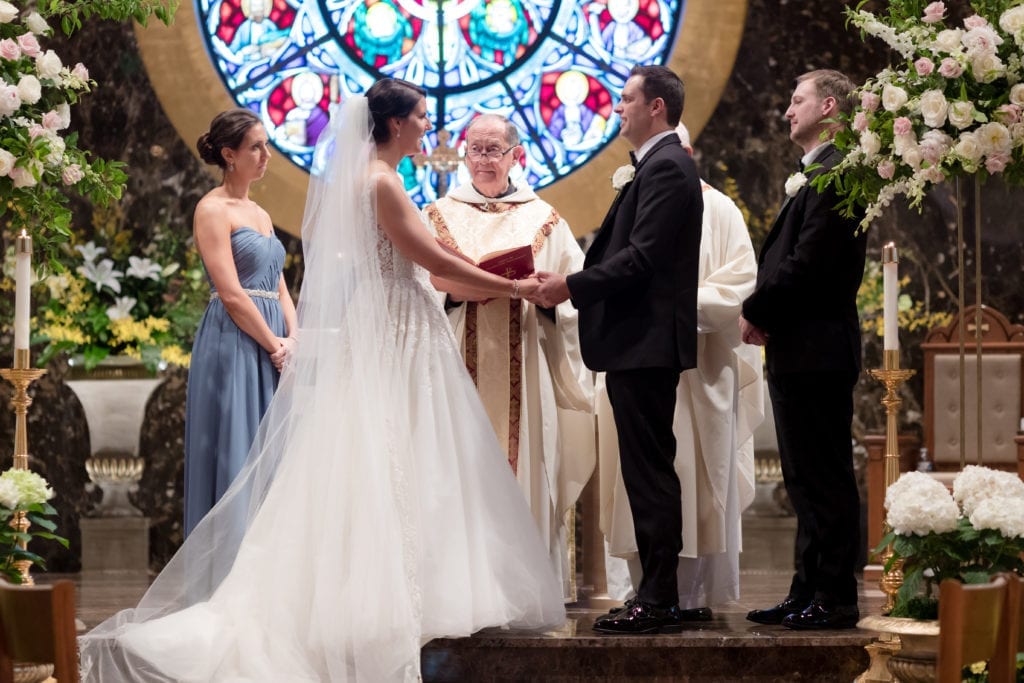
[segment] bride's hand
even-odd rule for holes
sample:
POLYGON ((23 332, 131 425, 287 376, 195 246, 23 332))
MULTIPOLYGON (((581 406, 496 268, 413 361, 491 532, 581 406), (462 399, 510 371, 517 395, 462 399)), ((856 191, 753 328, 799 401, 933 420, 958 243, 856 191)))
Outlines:
POLYGON ((518 280, 519 286, 517 296, 519 298, 528 299, 532 296, 539 286, 540 282, 536 277, 533 276, 518 280))

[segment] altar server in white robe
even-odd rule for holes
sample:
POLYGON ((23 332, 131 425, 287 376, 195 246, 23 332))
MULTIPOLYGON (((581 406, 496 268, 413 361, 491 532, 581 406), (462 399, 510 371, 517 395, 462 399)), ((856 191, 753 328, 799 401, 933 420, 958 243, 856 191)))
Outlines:
MULTIPOLYGON (((596 464, 593 406, 593 375, 584 367, 580 353, 576 310, 568 301, 551 309, 541 309, 523 299, 485 298, 463 287, 435 278, 434 284, 443 294, 451 323, 492 424, 536 520, 540 534, 548 546, 551 561, 562 580, 566 601, 575 600, 575 568, 571 561, 569 514, 596 464)), ((471 180, 424 209, 425 220, 443 244, 475 262, 495 251, 531 245, 535 269, 567 274, 580 270, 585 257, 565 220, 523 183, 513 183, 509 175, 524 154, 516 128, 505 117, 483 114, 469 124, 466 136, 466 163, 471 180)))
MULTIPOLYGON (((754 494, 753 432, 764 416, 761 348, 741 343, 738 322, 742 303, 755 288, 757 261, 741 211, 727 196, 702 182, 704 206, 698 292, 698 367, 682 373, 678 387, 674 429, 677 445, 675 468, 682 487, 683 542, 678 571, 680 607, 688 620, 699 621, 712 618, 709 607, 739 598, 739 553, 741 549, 741 513, 752 502, 754 494)), ((633 595, 641 576, 633 525, 619 465, 615 427, 601 376, 598 380, 599 465, 601 504, 600 524, 606 538, 609 557, 606 561, 610 595, 621 600, 633 595)), ((692 153, 688 131, 681 123, 676 131, 684 147, 692 153)))

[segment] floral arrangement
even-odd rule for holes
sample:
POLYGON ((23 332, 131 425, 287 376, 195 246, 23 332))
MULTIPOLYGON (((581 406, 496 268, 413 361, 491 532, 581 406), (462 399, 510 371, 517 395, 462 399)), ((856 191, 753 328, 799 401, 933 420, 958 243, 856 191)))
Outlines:
MULTIPOLYGON (((865 272, 857 294, 857 307, 863 331, 881 337, 884 333, 884 280, 881 264, 878 260, 870 259, 866 262, 865 272)), ((925 301, 916 301, 905 291, 911 281, 910 276, 903 276, 899 283, 901 292, 897 302, 899 329, 910 332, 948 325, 953 321, 953 315, 947 312, 930 312, 925 301)))
MULTIPOLYGON (((74 192, 101 206, 120 197, 126 178, 122 162, 97 159, 78 147, 78 133, 67 133, 71 120, 71 106, 96 85, 84 64, 65 65, 57 54, 40 42, 53 32, 45 18, 37 11, 22 12, 14 3, 0 0, 0 216, 14 235, 24 228, 56 269, 60 269, 57 246, 69 239, 71 219, 67 193, 74 192)), ((42 3, 24 3, 59 18, 66 33, 81 26, 81 18, 96 14, 105 18, 145 20, 152 13, 167 23, 177 3, 166 0, 79 0, 75 2, 54 1, 42 3)))
POLYGON ((169 365, 188 366, 192 339, 209 297, 209 291, 197 253, 191 246, 191 239, 165 229, 157 229, 148 245, 133 254, 131 233, 124 231, 114 232, 101 247, 93 240, 73 247, 77 265, 72 269, 50 275, 45 282, 47 297, 37 313, 33 342, 46 342, 38 361, 43 365, 59 352, 83 356, 85 368, 90 370, 110 355, 120 354, 139 359, 152 371, 169 365))
POLYGON ((945 579, 952 578, 967 583, 985 583, 996 573, 1012 571, 1024 575, 1024 561, 1020 558, 1024 549, 1024 482, 1014 473, 998 471, 978 466, 967 466, 954 480, 952 496, 941 482, 922 472, 907 472, 887 489, 885 501, 889 531, 875 550, 880 553, 890 542, 894 553, 885 566, 888 571, 897 560, 903 560, 904 578, 891 616, 937 618, 937 586, 945 579))
POLYGON ((46 517, 56 515, 56 510, 47 502, 55 495, 44 478, 28 470, 19 470, 11 468, 0 474, 0 576, 13 583, 21 583, 22 579, 20 572, 13 564, 18 561, 27 560, 45 569, 45 562, 40 556, 22 547, 34 538, 53 540, 68 548, 68 540, 54 534, 57 526, 46 517), (26 533, 9 526, 16 513, 24 513, 31 525, 26 533))
POLYGON ((1002 175, 1009 184, 1024 183, 1024 70, 1021 49, 1024 45, 1024 8, 1018 0, 970 0, 971 13, 960 26, 949 25, 946 3, 920 0, 890 0, 885 16, 862 10, 863 2, 847 11, 848 20, 865 34, 882 40, 900 55, 900 63, 877 74, 855 93, 860 103, 834 141, 847 157, 830 172, 815 180, 820 188, 833 182, 844 198, 839 206, 852 217, 857 207, 867 207, 861 227, 866 228, 896 196, 903 195, 918 209, 925 194, 932 185, 963 174, 978 174, 982 181, 990 175, 1002 175))
MULTIPOLYGON (((988 661, 980 661, 963 668, 961 681, 964 683, 989 683, 988 661)), ((1016 665, 1015 670, 1016 674, 1014 680, 1020 683, 1024 683, 1024 653, 1018 652, 1016 656, 1016 665)))

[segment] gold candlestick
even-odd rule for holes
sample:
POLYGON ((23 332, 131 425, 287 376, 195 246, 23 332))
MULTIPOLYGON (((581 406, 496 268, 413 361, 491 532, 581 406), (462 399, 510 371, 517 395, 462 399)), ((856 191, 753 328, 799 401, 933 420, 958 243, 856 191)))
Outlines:
MULTIPOLYGON (((29 454, 27 444, 27 411, 32 402, 28 392, 29 385, 46 373, 46 370, 30 367, 30 353, 28 349, 16 349, 14 353, 14 367, 10 369, 0 369, 0 375, 14 386, 14 394, 10 402, 16 416, 13 461, 13 469, 28 470, 29 454)), ((31 560, 19 560, 13 564, 21 574, 23 584, 34 585, 30 572, 31 560)), ((10 526, 22 533, 27 533, 30 525, 25 512, 18 512, 11 519, 10 526)), ((21 540, 19 547, 26 550, 27 543, 21 540)))
MULTIPOLYGON (((897 480, 900 474, 899 467, 900 461, 898 443, 898 416, 902 401, 898 393, 899 386, 915 374, 914 370, 900 368, 899 350, 883 350, 883 368, 870 370, 870 374, 885 385, 886 392, 881 401, 886 410, 886 439, 884 465, 885 485, 886 490, 897 480)), ((895 597, 903 581, 902 560, 897 560, 891 567, 885 570, 880 581, 880 587, 887 597, 884 611, 887 615, 895 607, 895 597)), ((879 558, 883 566, 887 566, 893 553, 891 542, 879 558)), ((885 534, 890 530, 885 524, 885 534)))

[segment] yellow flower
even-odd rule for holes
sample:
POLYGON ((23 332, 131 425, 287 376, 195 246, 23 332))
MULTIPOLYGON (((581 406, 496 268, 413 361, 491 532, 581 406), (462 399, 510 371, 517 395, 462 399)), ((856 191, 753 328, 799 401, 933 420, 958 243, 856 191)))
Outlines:
POLYGON ((185 368, 190 367, 191 353, 186 353, 177 345, 164 347, 161 351, 161 359, 165 362, 185 368))
POLYGON ((971 664, 969 668, 973 674, 979 674, 983 673, 986 669, 986 661, 979 661, 971 664))
POLYGON ((48 325, 41 328, 41 333, 47 337, 53 342, 57 343, 64 342, 69 342, 80 345, 88 343, 89 338, 81 332, 81 330, 75 329, 62 325, 48 325))

